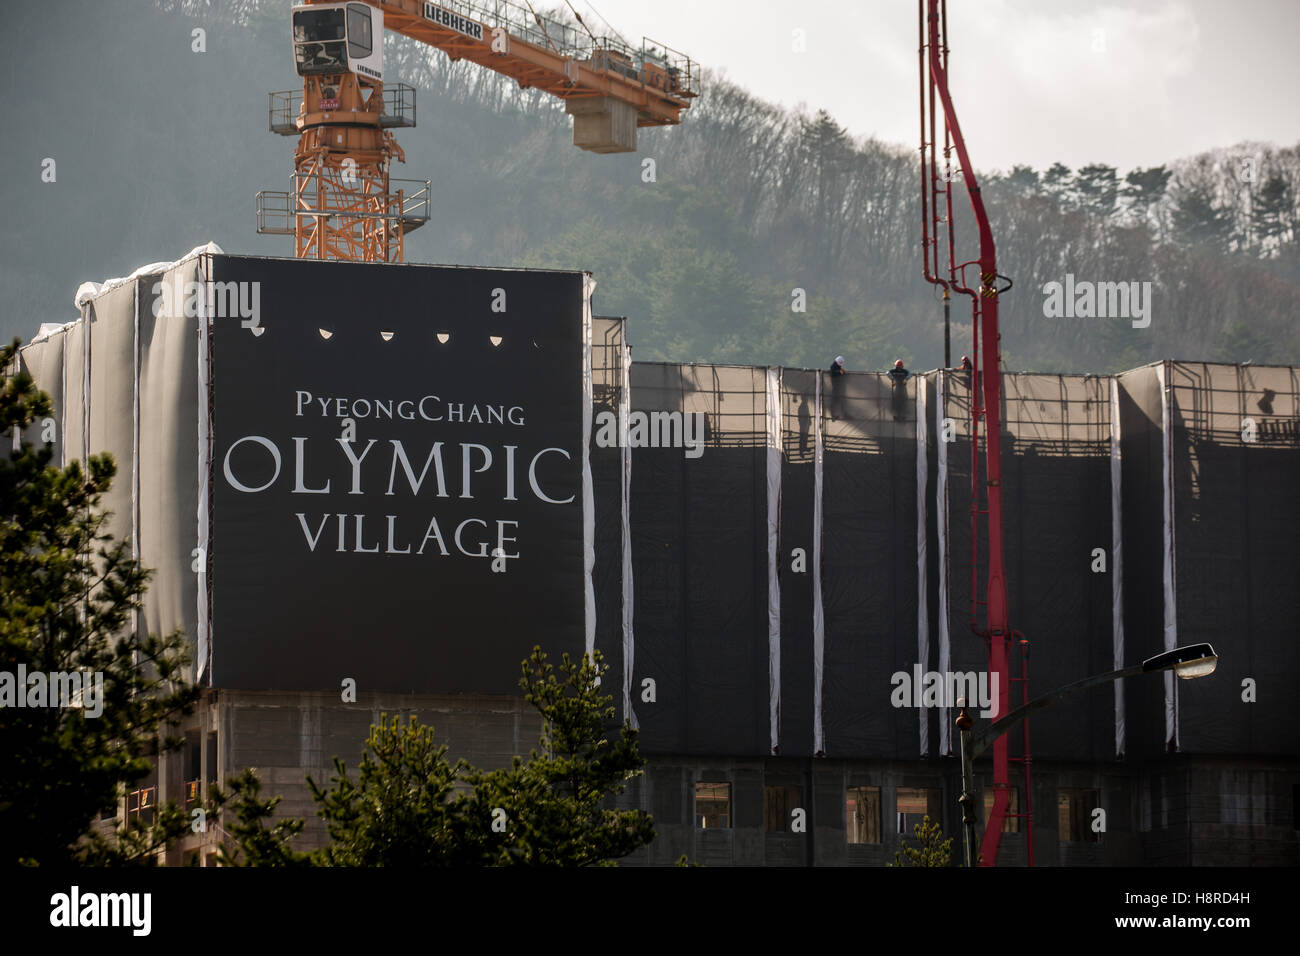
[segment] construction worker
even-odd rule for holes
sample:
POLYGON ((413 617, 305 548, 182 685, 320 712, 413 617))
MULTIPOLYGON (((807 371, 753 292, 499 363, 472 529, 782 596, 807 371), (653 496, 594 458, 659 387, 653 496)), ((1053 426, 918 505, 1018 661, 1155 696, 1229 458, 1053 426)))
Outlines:
POLYGON ((902 360, 898 359, 888 373, 893 383, 893 394, 892 399, 893 412, 895 421, 904 421, 906 416, 906 409, 907 391, 905 385, 910 373, 906 369, 902 360))
POLYGON ((831 384, 832 388, 832 399, 831 408, 833 421, 846 417, 844 408, 846 379, 846 370, 844 364, 844 356, 838 355, 831 365, 829 371, 832 378, 831 384))
POLYGON ((967 389, 973 389, 974 384, 973 365, 968 356, 964 355, 961 358, 960 370, 963 374, 962 379, 967 389))

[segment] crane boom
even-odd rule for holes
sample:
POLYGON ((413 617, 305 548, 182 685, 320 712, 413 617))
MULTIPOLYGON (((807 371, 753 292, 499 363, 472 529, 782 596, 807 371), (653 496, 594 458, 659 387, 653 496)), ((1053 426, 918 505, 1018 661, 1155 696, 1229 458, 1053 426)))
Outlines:
MULTIPOLYGON (((515 79, 522 88, 536 88, 564 100, 606 97, 636 109, 638 127, 678 124, 682 113, 698 93, 698 65, 661 45, 634 49, 616 38, 583 36, 559 23, 541 31, 542 45, 520 36, 526 23, 520 15, 523 8, 510 3, 494 4, 500 21, 493 25, 423 0, 367 0, 384 13, 386 28, 442 50, 453 60, 464 59, 515 79)), ((476 4, 460 4, 473 11, 476 4)))

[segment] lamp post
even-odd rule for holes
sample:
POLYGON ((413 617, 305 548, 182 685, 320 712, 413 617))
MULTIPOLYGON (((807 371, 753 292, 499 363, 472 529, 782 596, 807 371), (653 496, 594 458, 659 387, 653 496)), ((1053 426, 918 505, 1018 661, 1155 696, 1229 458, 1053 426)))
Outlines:
POLYGON ((962 791, 959 800, 963 815, 964 845, 964 866, 974 867, 976 859, 976 828, 973 761, 998 738, 1024 720, 1030 713, 1071 694, 1110 682, 1142 674, 1163 672, 1172 669, 1181 679, 1193 679, 1213 674, 1219 659, 1210 643, 1201 643, 1177 648, 1149 658, 1141 663, 1079 680, 1034 699, 998 719, 977 733, 971 731, 974 722, 967 710, 967 701, 963 698, 958 700, 959 713, 955 722, 960 732, 962 791))

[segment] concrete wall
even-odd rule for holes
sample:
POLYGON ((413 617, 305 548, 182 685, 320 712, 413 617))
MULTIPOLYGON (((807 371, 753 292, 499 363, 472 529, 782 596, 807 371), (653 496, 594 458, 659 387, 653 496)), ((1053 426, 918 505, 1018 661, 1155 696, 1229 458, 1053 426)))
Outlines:
MULTIPOLYGON (((413 714, 423 724, 433 726, 438 743, 447 745, 449 760, 465 759, 484 770, 507 766, 515 754, 524 756, 537 747, 542 728, 537 712, 522 699, 460 695, 357 694, 357 703, 343 703, 337 694, 230 691, 209 691, 185 730, 218 733, 216 769, 207 767, 206 749, 202 780, 226 780, 248 766, 256 769, 266 795, 281 794, 280 815, 305 819, 306 825, 294 847, 307 852, 325 842, 324 822, 318 817, 306 781, 308 774, 319 784, 327 783, 334 771, 333 757, 341 757, 354 777, 372 724, 399 714, 404 722, 413 714)), ((169 754, 164 760, 159 786, 161 799, 184 800, 183 754, 169 754)), ((207 833, 188 838, 167 862, 180 864, 196 851, 204 860, 214 850, 219 834, 211 827, 207 833)))
POLYGON ((1270 761, 1211 758, 1194 758, 1167 762, 1150 770, 1142 781, 1143 862, 1149 865, 1233 866, 1294 866, 1300 864, 1300 807, 1300 761, 1270 761))
MULTIPOLYGON (((951 762, 871 762, 769 758, 753 760, 654 757, 645 776, 617 803, 646 810, 656 817, 658 837, 654 843, 625 860, 625 865, 671 865, 684 853, 692 862, 712 866, 867 866, 891 863, 901 844, 894 814, 899 787, 939 789, 943 834, 953 837, 953 862, 960 862, 959 816, 955 801, 958 783, 951 762), (848 786, 880 786, 883 821, 880 844, 847 844, 844 800, 848 786), (806 834, 765 833, 763 813, 764 786, 798 786, 810 811, 806 834), (731 783, 733 827, 703 831, 696 824, 694 810, 695 782, 731 783)), ((1255 761, 1209 761, 1176 757, 1145 766, 1037 764, 1033 773, 1035 866, 1206 866, 1297 865, 1300 845, 1295 802, 1300 782, 1300 761, 1262 765, 1255 761), (1065 842, 1058 821, 1058 795, 1062 787, 1098 791, 1106 828, 1097 841, 1065 842)), ((1003 834, 999 865, 1026 865, 1027 848, 1024 820, 1019 832, 1003 834)), ((991 786, 990 767, 976 772, 976 790, 991 786)))
MULTIPOLYGON (((682 854, 702 865, 870 866, 891 863, 902 844, 895 815, 899 788, 937 789, 940 819, 945 836, 953 836, 953 860, 960 862, 959 815, 955 801, 959 783, 954 761, 902 762, 843 761, 774 758, 750 760, 653 757, 644 778, 618 804, 643 808, 656 817, 658 839, 624 862, 633 865, 672 865, 682 854), (847 844, 845 800, 848 787, 879 786, 882 814, 880 844, 847 844), (764 788, 768 786, 799 786, 809 815, 806 834, 764 832, 764 788), (731 783, 733 824, 730 829, 700 830, 694 818, 695 782, 731 783)), ((1120 767, 1051 766, 1034 770, 1035 849, 1036 865, 1139 865, 1144 862, 1135 801, 1139 778, 1134 770, 1120 767), (1107 832, 1099 843, 1061 843, 1057 823, 1057 793, 1060 786, 1099 790, 1107 813, 1107 832)), ((1001 865, 1025 865, 1027 852, 1026 823, 1019 821, 1020 832, 1004 833, 999 858, 1001 865)), ((982 765, 975 776, 978 791, 991 786, 991 768, 982 765)))
MULTIPOLYGON (((938 790, 938 814, 945 836, 953 837, 953 860, 961 861, 956 760, 860 761, 783 757, 758 758, 650 756, 646 771, 614 803, 646 810, 656 818, 657 837, 651 845, 623 860, 623 865, 672 865, 682 856, 706 866, 879 866, 891 862, 901 843, 896 814, 899 788, 938 790), (846 791, 859 785, 880 788, 881 843, 848 844, 846 834, 846 791), (806 832, 768 832, 764 821, 766 787, 795 787, 806 819, 806 832), (701 830, 696 821, 696 782, 731 784, 731 827, 701 830)), ((1203 866, 1298 865, 1300 848, 1296 800, 1300 790, 1300 759, 1210 758, 1171 755, 1144 763, 1076 764, 1039 762, 1033 770, 1034 853, 1037 866, 1203 866), (1065 842, 1058 821, 1058 794, 1063 787, 1098 792, 1106 828, 1099 841, 1065 842)), ((204 746, 201 779, 224 780, 247 765, 256 768, 268 794, 282 794, 281 813, 308 821, 296 847, 305 851, 320 846, 325 834, 306 785, 306 775, 327 782, 335 754, 355 770, 371 725, 383 715, 418 715, 450 749, 449 755, 491 769, 535 748, 541 728, 535 712, 519 699, 463 696, 359 695, 358 704, 343 704, 335 695, 210 691, 183 731, 215 736, 214 760, 204 746)), ((158 773, 159 799, 183 802, 187 764, 183 752, 167 756, 158 773)), ((214 828, 189 838, 166 861, 176 865, 214 852, 219 834, 214 828)), ((1018 832, 1003 834, 1000 865, 1025 865, 1027 857, 1026 823, 1021 819, 1018 832)), ((976 767, 976 791, 991 787, 991 766, 983 760, 976 767)))

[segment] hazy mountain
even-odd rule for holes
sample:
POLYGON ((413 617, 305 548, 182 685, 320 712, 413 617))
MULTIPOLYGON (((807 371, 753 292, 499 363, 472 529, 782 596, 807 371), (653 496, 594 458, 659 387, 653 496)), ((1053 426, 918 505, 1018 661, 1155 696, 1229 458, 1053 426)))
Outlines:
MULTIPOLYGON (((852 141, 828 115, 801 116, 759 101, 733 85, 706 75, 703 94, 677 129, 641 130, 639 154, 600 157, 571 147, 568 119, 557 101, 391 34, 386 46, 388 76, 418 88, 418 128, 396 131, 408 161, 395 175, 434 181, 434 221, 407 237, 408 261, 588 269, 597 278, 597 312, 629 315, 636 358, 822 366, 842 352, 851 368, 883 367, 899 356, 921 369, 942 363, 942 307, 921 276, 918 172, 914 145, 852 141), (791 311, 794 289, 806 291, 807 311, 791 311), (655 160, 655 183, 642 181, 646 158, 655 160)), ((7 225, 0 247, 0 301, 4 335, 30 337, 41 322, 69 320, 75 286, 179 255, 211 239, 233 254, 289 255, 291 240, 254 233, 254 193, 287 187, 294 141, 267 132, 267 92, 296 87, 288 40, 288 3, 251 0, 110 3, 73 0, 7 10, 8 35, 21 38, 10 59, 11 118, 0 154, 6 174, 0 184, 7 225), (45 158, 56 160, 56 182, 40 180, 45 158), (192 51, 194 29, 206 30, 206 52, 192 51)), ((1004 271, 1016 284, 1002 300, 1006 367, 1106 372, 1166 356, 1300 364, 1300 210, 1300 148, 1242 144, 1123 176, 1106 166, 980 173, 1004 271), (1135 329, 1127 319, 1046 317, 1044 285, 1069 275, 1084 282, 1151 282, 1150 327, 1135 329)), ((953 359, 969 349, 969 301, 954 298, 953 359)), ((955 194, 962 259, 978 254, 960 181, 955 194)))

